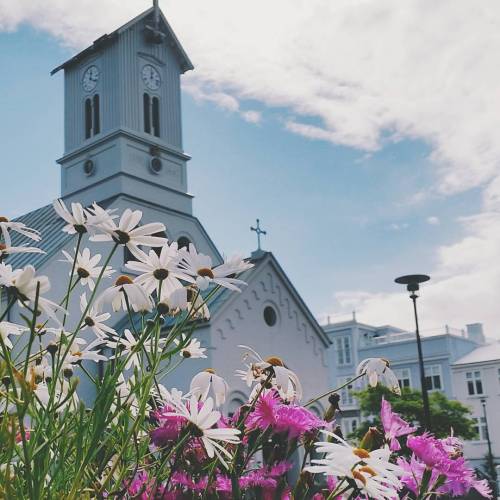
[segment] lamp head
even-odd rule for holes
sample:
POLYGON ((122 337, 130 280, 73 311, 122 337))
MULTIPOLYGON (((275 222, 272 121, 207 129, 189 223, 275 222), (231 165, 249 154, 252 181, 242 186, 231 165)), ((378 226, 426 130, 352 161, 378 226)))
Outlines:
POLYGON ((408 291, 413 293, 419 290, 419 284, 430 280, 429 276, 421 274, 415 274, 413 275, 407 275, 396 278, 395 281, 397 283, 406 285, 408 291))

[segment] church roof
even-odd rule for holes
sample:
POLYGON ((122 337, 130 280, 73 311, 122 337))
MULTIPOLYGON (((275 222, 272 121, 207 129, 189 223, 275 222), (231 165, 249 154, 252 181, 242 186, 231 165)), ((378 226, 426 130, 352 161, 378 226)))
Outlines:
MULTIPOLYGON (((59 71, 69 66, 98 51, 119 37, 119 35, 148 16, 152 15, 155 7, 151 7, 114 31, 109 34, 105 34, 97 39, 88 47, 52 70, 50 75, 53 75, 59 71)), ((170 25, 163 14, 160 9, 160 19, 163 23, 171 43, 179 58, 181 67, 183 72, 194 69, 194 67, 192 63, 170 25)))
POLYGON ((500 361, 500 342, 497 341, 492 343, 481 346, 475 349, 469 353, 459 359, 453 364, 454 366, 485 362, 500 361))
MULTIPOLYGON (((46 254, 21 253, 11 255, 8 260, 8 264, 10 264, 15 268, 20 268, 30 264, 38 268, 55 253, 64 247, 64 245, 73 237, 62 231, 65 221, 58 216, 54 210, 52 204, 49 204, 19 217, 14 220, 24 223, 29 227, 41 232, 42 240, 35 245, 43 250, 46 254)), ((12 233, 12 238, 13 246, 25 244, 27 239, 16 233, 12 233)))

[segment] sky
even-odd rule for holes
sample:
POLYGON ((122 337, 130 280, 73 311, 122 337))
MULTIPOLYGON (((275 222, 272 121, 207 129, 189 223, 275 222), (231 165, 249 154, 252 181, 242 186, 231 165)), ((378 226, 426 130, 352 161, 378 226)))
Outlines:
MULTIPOLYGON (((500 338, 500 219, 500 67, 497 63, 500 50, 500 4, 495 0, 472 3, 465 0, 283 0, 246 2, 231 0, 160 0, 160 6, 196 67, 183 77, 183 126, 185 151, 193 157, 188 166, 190 192, 195 195, 194 210, 223 254, 249 253, 256 248, 256 236, 248 230, 258 216, 265 231, 262 247, 273 252, 316 317, 322 322, 348 319, 355 309, 359 321, 413 328, 411 305, 405 290, 392 281, 401 274, 426 273, 432 280, 423 286, 419 305, 423 332, 431 333, 447 324, 460 329, 473 322, 483 322, 487 336, 500 338)), ((2 209, 10 218, 48 203, 59 194, 59 168, 55 161, 63 153, 63 75, 50 76, 49 71, 103 34, 109 32, 152 5, 149 0, 0 0, 0 134, 3 154, 0 169, 2 209)))

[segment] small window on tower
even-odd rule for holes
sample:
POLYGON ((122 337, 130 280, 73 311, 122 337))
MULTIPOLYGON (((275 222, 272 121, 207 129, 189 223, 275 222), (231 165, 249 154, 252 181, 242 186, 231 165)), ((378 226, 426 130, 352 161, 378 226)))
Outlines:
POLYGON ((152 125, 153 135, 157 137, 160 137, 160 121, 159 102, 159 98, 157 97, 153 97, 152 102, 152 125))
POLYGON ((149 94, 145 93, 143 95, 143 101, 144 123, 144 131, 149 134, 151 133, 151 128, 150 107, 150 98, 149 94))
POLYGON ((99 134, 100 132, 100 101, 99 96, 100 95, 96 94, 93 97, 93 135, 99 134))
POLYGON ((85 99, 85 138, 87 139, 91 137, 92 133, 92 103, 90 98, 85 99))

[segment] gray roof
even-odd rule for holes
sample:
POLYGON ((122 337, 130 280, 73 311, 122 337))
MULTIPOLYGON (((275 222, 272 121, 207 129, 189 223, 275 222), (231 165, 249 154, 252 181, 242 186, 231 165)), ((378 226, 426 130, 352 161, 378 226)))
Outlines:
MULTIPOLYGON (((110 34, 105 34, 96 40, 88 47, 52 70, 51 75, 77 62, 91 54, 98 51, 105 46, 113 41, 123 32, 146 17, 152 15, 155 7, 151 7, 114 31, 110 34)), ((160 19, 164 24, 173 46, 176 51, 181 62, 182 72, 194 69, 193 65, 187 54, 183 48, 170 25, 163 14, 160 9, 160 19)))
POLYGON ((12 242, 13 246, 27 244, 31 246, 36 246, 47 252, 44 254, 36 254, 30 253, 18 254, 14 254, 7 259, 6 263, 11 265, 16 268, 20 268, 30 264, 37 268, 41 266, 55 253, 64 247, 67 242, 71 240, 72 236, 62 231, 65 221, 58 216, 50 204, 23 215, 15 219, 15 221, 24 223, 28 227, 40 231, 42 239, 40 242, 28 243, 31 241, 23 236, 16 233, 12 233, 12 242))
POLYGON ((468 364, 496 361, 500 361, 500 342, 494 342, 479 347, 457 360, 453 365, 464 365, 468 364))

